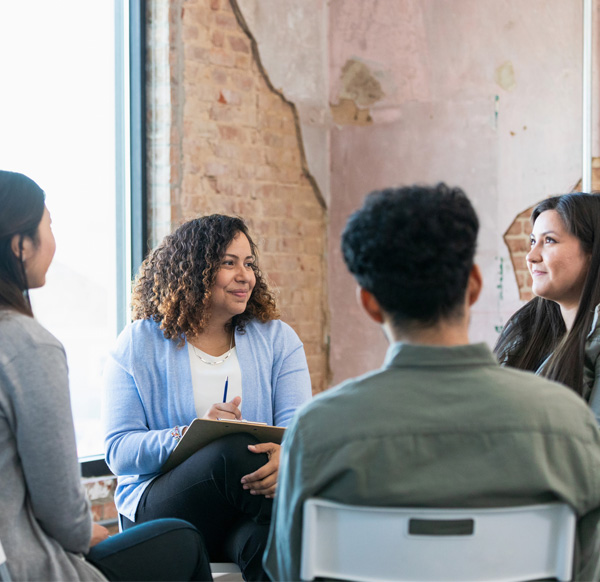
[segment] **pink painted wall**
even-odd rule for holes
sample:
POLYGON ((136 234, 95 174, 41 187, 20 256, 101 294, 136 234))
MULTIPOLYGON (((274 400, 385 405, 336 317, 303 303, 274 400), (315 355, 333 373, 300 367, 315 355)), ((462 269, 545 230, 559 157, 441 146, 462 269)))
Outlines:
MULTIPOLYGON (((329 1, 330 101, 337 105, 342 98, 361 104, 373 120, 366 126, 343 120, 331 128, 329 259, 329 298, 331 317, 331 363, 333 384, 381 365, 387 344, 378 326, 368 321, 356 304, 354 282, 343 265, 339 248, 340 233, 349 214, 360 205, 365 194, 373 189, 419 182, 432 183, 442 180, 463 187, 472 200, 482 223, 477 259, 484 273, 485 289, 472 314, 471 340, 495 343, 497 328, 521 304, 502 235, 519 212, 548 195, 568 191, 581 176, 581 2, 557 0, 363 0, 359 2, 329 1), (344 77, 344 66, 350 59, 364 65, 363 76, 353 80, 344 77)), ((594 131, 593 155, 597 155, 597 135, 594 131)))

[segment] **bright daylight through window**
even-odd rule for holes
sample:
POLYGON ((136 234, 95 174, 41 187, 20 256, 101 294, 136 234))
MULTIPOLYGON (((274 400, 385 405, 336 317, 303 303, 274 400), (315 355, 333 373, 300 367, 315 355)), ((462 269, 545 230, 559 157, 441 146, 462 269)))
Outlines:
POLYGON ((0 169, 21 172, 35 180, 46 193, 46 203, 52 217, 57 250, 44 288, 31 292, 34 314, 42 324, 64 344, 67 356, 79 457, 103 453, 103 437, 100 422, 102 371, 108 352, 113 347, 117 333, 117 308, 124 295, 117 299, 117 251, 126 256, 126 248, 117 249, 118 199, 118 176, 124 165, 115 127, 122 100, 115 72, 126 61, 116 46, 124 46, 118 30, 115 6, 112 1, 70 0, 31 0, 1 3, 0 8, 0 71, 2 90, 0 94, 0 169))

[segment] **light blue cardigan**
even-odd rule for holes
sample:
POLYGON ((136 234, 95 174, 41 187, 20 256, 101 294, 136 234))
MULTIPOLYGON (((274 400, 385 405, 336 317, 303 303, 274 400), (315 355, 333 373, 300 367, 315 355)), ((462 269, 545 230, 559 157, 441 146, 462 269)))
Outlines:
MULTIPOLYGON (((184 347, 178 349, 176 341, 165 339, 158 325, 151 320, 137 320, 130 324, 119 336, 116 349, 108 359, 104 374, 104 387, 103 415, 106 459, 111 471, 118 476, 115 500, 118 511, 133 522, 141 495, 160 469, 176 445, 176 441, 171 432, 174 427, 189 425, 196 416, 188 350, 184 347)), ((253 320, 248 323, 243 334, 235 331, 235 344, 242 375, 242 400, 245 419, 280 426, 287 426, 298 407, 311 398, 311 386, 306 359, 302 343, 291 327, 278 319, 263 324, 253 320)))

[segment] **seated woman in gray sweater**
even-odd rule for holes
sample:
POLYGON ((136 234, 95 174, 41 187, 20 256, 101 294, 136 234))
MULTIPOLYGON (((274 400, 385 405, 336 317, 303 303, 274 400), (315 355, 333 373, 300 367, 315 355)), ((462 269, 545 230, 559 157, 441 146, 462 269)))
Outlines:
POLYGON ((44 194, 37 184, 22 174, 0 171, 0 356, 0 541, 6 553, 9 571, 14 580, 212 580, 208 560, 200 533, 188 523, 177 519, 156 520, 110 538, 106 529, 93 522, 88 501, 80 479, 69 394, 66 359, 62 345, 33 318, 27 289, 43 286, 55 249, 50 217, 44 201, 44 194))

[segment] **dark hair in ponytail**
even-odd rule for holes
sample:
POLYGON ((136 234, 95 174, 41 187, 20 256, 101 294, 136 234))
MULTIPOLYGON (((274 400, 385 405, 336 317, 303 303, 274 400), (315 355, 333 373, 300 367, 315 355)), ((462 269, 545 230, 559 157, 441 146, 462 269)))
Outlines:
POLYGON ((23 240, 29 237, 36 245, 38 241, 38 228, 44 212, 45 196, 41 188, 32 180, 23 174, 5 171, 0 171, 0 309, 12 309, 32 317, 31 305, 29 299, 27 279, 23 262, 21 256, 23 240), (12 246, 14 236, 18 236, 19 256, 14 253, 12 246))

